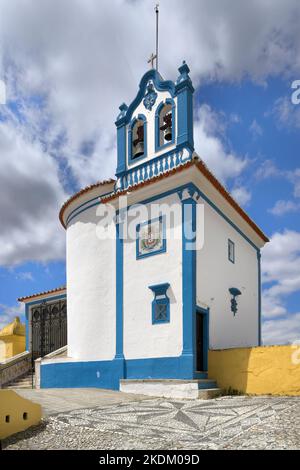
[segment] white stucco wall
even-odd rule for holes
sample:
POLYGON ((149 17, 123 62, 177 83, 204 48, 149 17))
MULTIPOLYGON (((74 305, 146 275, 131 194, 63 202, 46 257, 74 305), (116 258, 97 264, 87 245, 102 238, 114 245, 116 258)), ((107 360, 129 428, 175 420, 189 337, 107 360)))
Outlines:
MULTIPOLYGON (((205 202, 201 200, 204 205, 204 247, 197 252, 197 303, 201 306, 206 306, 210 308, 209 338, 210 348, 214 349, 258 345, 258 339, 258 264, 256 250, 226 221, 219 215, 205 202), (234 318, 230 302, 231 296, 228 290, 231 287, 237 287, 243 294, 237 298, 238 304, 238 311, 234 318), (235 265, 228 260, 228 238, 235 243, 235 265)), ((201 219, 197 223, 202 224, 201 219)))
POLYGON ((97 237, 96 226, 99 221, 94 207, 78 215, 70 224, 67 229, 67 288, 68 310, 68 356, 80 360, 110 360, 114 358, 116 345, 115 332, 116 328, 115 301, 115 287, 116 271, 114 226, 111 227, 112 234, 101 240, 97 237))
POLYGON ((165 146, 157 152, 155 152, 155 115, 157 108, 161 102, 165 102, 167 98, 171 99, 172 97, 169 92, 163 92, 155 90, 158 95, 154 106, 151 111, 146 109, 142 101, 135 110, 133 114, 132 119, 137 118, 139 114, 143 114, 147 120, 147 157, 143 159, 141 158, 131 163, 128 162, 128 151, 130 143, 128 140, 128 130, 129 126, 127 126, 126 140, 127 144, 127 160, 128 168, 132 168, 150 160, 168 151, 172 150, 176 147, 177 131, 177 124, 178 120, 177 115, 177 97, 174 98, 175 108, 175 143, 165 146))
MULTIPOLYGON (((174 224, 170 222, 170 218, 166 216, 167 232, 167 252, 136 260, 136 244, 135 239, 124 244, 124 354, 127 359, 142 358, 171 357, 181 355, 182 349, 182 249, 181 222, 181 204, 176 194, 159 200, 159 203, 174 207, 174 224), (154 295, 149 286, 168 282, 170 286, 167 293, 170 298, 170 323, 152 324, 152 313, 151 306, 154 295)), ((134 226, 149 219, 140 215, 137 219, 134 226)), ((161 214, 165 214, 167 209, 163 209, 161 214)), ((132 216, 131 209, 128 214, 132 216)), ((154 218, 159 214, 153 214, 154 218)))

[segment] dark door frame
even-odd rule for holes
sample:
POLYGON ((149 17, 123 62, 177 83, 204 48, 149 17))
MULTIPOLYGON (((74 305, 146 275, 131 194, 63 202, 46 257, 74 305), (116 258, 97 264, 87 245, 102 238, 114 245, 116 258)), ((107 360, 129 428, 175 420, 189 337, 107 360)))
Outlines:
MULTIPOLYGON (((209 338, 209 308, 206 309, 202 307, 198 306, 196 306, 196 315, 200 314, 203 315, 203 371, 207 371, 208 369, 208 360, 209 338)), ((195 354, 195 367, 197 368, 196 363, 197 365, 197 360, 196 356, 197 352, 197 347, 196 343, 197 339, 197 335, 196 326, 195 328, 195 350, 194 348, 195 354)), ((196 323, 196 317, 195 319, 195 325, 196 323)), ((196 372, 200 372, 198 371, 196 370, 196 372)))

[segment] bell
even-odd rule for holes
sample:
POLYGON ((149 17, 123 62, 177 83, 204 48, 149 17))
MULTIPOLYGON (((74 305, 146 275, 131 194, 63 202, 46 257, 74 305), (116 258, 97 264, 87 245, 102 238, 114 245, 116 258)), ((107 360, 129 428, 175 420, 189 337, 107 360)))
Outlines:
POLYGON ((172 127, 167 127, 165 131, 164 138, 167 141, 171 141, 172 139, 172 127))
POLYGON ((138 142, 135 147, 133 153, 133 158, 137 158, 144 154, 144 143, 142 142, 138 142))

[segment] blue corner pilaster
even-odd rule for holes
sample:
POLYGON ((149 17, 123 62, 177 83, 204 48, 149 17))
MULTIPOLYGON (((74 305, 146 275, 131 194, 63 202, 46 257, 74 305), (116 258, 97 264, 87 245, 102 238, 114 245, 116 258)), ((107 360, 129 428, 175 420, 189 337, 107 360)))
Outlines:
POLYGON ((186 378, 193 378, 196 371, 195 342, 195 326, 196 304, 196 211, 197 203, 195 197, 195 191, 191 189, 185 189, 179 193, 182 204, 182 280, 183 324, 183 347, 181 359, 183 368, 185 371, 186 378))
POLYGON ((119 175, 126 171, 126 113, 128 109, 127 105, 124 102, 119 108, 120 112, 117 118, 116 124, 117 130, 117 164, 116 175, 119 175))
POLYGON ((261 328, 262 328, 261 321, 262 323, 261 314, 261 254, 260 250, 257 251, 258 269, 258 345, 260 346, 262 343, 262 337, 261 328))
POLYGON ((118 361, 119 366, 118 368, 119 374, 119 378, 125 378, 125 360, 123 350, 123 280, 124 264, 123 260, 124 256, 123 251, 123 224, 121 219, 121 215, 117 212, 116 231, 116 350, 115 361, 118 361))
POLYGON ((179 69, 180 74, 176 82, 175 90, 176 90, 178 110, 177 114, 178 116, 178 126, 177 145, 186 146, 192 150, 194 150, 193 127, 193 97, 194 89, 189 74, 190 70, 187 64, 184 61, 182 65, 179 69))

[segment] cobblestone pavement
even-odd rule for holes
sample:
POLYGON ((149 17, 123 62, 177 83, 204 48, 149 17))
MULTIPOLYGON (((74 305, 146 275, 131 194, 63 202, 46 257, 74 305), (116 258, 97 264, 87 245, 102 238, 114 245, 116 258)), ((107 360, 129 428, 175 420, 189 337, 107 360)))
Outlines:
POLYGON ((40 426, 33 428, 3 441, 3 449, 170 449, 300 449, 300 397, 222 397, 214 400, 198 401, 159 399, 138 400, 109 406, 102 406, 60 413, 45 418, 40 426))

